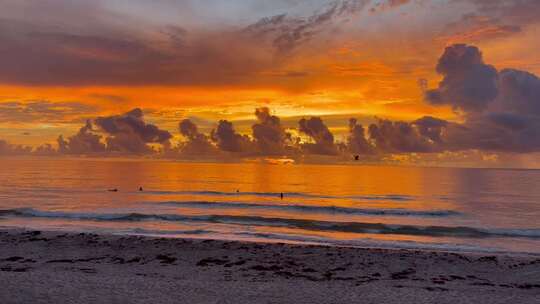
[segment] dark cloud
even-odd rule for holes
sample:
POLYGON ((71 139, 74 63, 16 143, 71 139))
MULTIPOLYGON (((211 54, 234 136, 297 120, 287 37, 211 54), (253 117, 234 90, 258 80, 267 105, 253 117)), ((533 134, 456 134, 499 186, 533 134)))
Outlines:
POLYGON ((446 48, 444 53, 440 58, 436 68, 437 72, 444 76, 437 89, 429 90, 426 93, 426 100, 431 103, 437 105, 447 104, 453 107, 467 112, 472 111, 479 111, 485 109, 490 102, 494 100, 498 93, 497 82, 497 71, 493 66, 484 64, 480 51, 475 47, 462 44, 456 44, 446 48))
POLYGON ((462 125, 452 124, 440 121, 416 121, 420 133, 439 145, 444 150, 455 150, 475 149, 493 151, 524 152, 540 151, 540 80, 536 75, 523 71, 512 69, 507 69, 497 72, 493 67, 483 63, 480 52, 476 47, 459 44, 448 47, 439 61, 437 71, 445 76, 438 89, 427 91, 427 100, 436 104, 449 104, 464 111, 466 120, 462 125))
POLYGON ((347 141, 348 149, 351 153, 358 154, 371 154, 373 151, 373 147, 366 138, 364 127, 358 123, 356 119, 352 118, 349 121, 349 135, 347 141))
POLYGON ((282 125, 279 117, 270 114, 270 110, 266 107, 256 109, 255 114, 258 120, 252 127, 254 142, 258 149, 259 153, 267 155, 282 154, 287 150, 287 146, 291 139, 291 135, 287 133, 282 125))
POLYGON ((160 144, 165 147, 169 147, 169 140, 173 137, 168 131, 159 129, 156 125, 145 123, 142 110, 137 108, 124 114, 105 117, 99 117, 94 120, 94 124, 102 131, 108 135, 106 139, 107 145, 107 149, 111 151, 133 153, 148 153, 153 151, 149 144, 160 144))
POLYGON ((540 80, 536 75, 523 71, 511 69, 503 69, 499 75, 499 81, 500 91, 499 100, 504 110, 516 113, 535 115, 540 116, 540 80))
POLYGON ((427 137, 422 134, 415 124, 401 121, 392 121, 384 119, 380 119, 375 123, 371 124, 368 129, 369 137, 374 144, 377 150, 381 153, 388 153, 431 152, 435 150, 433 143, 429 141, 427 137))
POLYGON ((197 126, 189 119, 183 119, 179 124, 179 131, 188 141, 184 142, 180 148, 180 152, 183 154, 196 156, 197 155, 206 155, 211 154, 217 152, 215 146, 211 143, 209 138, 204 134, 199 132, 197 126))
POLYGON ((441 139, 443 129, 449 124, 447 121, 436 118, 429 116, 425 116, 411 123, 416 126, 418 131, 420 135, 427 138, 435 143, 442 143, 442 137, 441 139))
POLYGON ((315 143, 306 143, 301 146, 307 152, 312 154, 316 154, 331 155, 337 154, 337 149, 334 143, 334 137, 328 128, 324 123, 320 117, 312 117, 309 119, 302 118, 299 122, 299 131, 309 136, 315 143))
POLYGON ((107 151, 107 148, 103 142, 102 144, 102 136, 93 133, 91 122, 87 121, 86 125, 81 128, 78 133, 69 137, 66 141, 62 135, 60 135, 57 140, 58 148, 58 152, 62 154, 74 154, 78 155, 87 154, 103 153, 107 151))
POLYGON ((228 152, 240 152, 247 153, 252 152, 252 143, 249 137, 240 134, 236 132, 234 128, 232 123, 226 120, 220 120, 217 127, 211 132, 211 137, 213 141, 215 141, 220 150, 228 152))

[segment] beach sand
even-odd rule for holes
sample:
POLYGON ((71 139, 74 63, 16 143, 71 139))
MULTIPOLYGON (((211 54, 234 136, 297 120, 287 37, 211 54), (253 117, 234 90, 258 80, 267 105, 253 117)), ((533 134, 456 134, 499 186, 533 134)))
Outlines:
POLYGON ((296 303, 513 303, 540 303, 540 258, 532 256, 513 256, 403 250, 347 248, 282 244, 269 244, 189 239, 176 239, 53 232, 46 232, 5 229, 0 231, 0 304, 21 303, 296 303))

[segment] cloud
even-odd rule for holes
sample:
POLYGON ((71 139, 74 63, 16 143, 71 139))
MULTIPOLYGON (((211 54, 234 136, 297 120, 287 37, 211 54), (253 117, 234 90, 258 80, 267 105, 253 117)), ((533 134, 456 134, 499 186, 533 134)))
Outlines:
POLYGON ((108 135, 106 139, 108 151, 124 152, 131 153, 140 153, 142 154, 152 152, 152 148, 147 144, 158 144, 169 147, 169 140, 173 137, 168 131, 159 129, 156 125, 145 123, 142 110, 137 108, 124 114, 105 117, 99 117, 94 120, 95 126, 108 135))
POLYGON ((101 142, 102 138, 100 135, 93 133, 91 122, 87 120, 87 122, 74 136, 70 136, 66 141, 62 135, 60 135, 57 140, 58 148, 58 152, 62 154, 74 154, 79 155, 88 154, 103 153, 107 151, 107 147, 101 142))
POLYGON ((211 135, 212 139, 222 151, 231 152, 237 152, 248 153, 253 151, 252 143, 248 136, 242 135, 236 132, 234 128, 232 123, 226 120, 220 120, 216 128, 212 130, 211 135))
POLYGON ((436 89, 426 91, 426 100, 431 103, 437 105, 442 105, 446 104, 466 112, 475 111, 480 111, 486 108, 489 103, 494 100, 498 93, 497 82, 497 70, 492 66, 484 63, 479 49, 475 47, 462 44, 456 44, 446 48, 437 65, 436 71, 444 77, 436 89))
POLYGON ((334 143, 334 137, 328 128, 324 123, 320 117, 312 117, 309 119, 302 118, 299 122, 299 131, 309 136, 315 143, 304 143, 301 147, 307 152, 313 154, 332 155, 337 154, 337 149, 334 143))
MULTIPOLYGON (((368 0, 341 0, 328 3, 316 12, 306 17, 290 17, 286 15, 264 18, 249 27, 228 24, 208 28, 186 27, 151 21, 143 16, 138 19, 130 18, 129 14, 147 4, 135 4, 127 11, 116 11, 104 3, 89 4, 81 1, 46 1, 46 5, 38 1, 28 1, 6 5, 0 13, 0 43, 1 47, 0 66, 0 82, 5 84, 50 86, 149 85, 185 85, 189 86, 255 84, 267 81, 274 83, 276 77, 264 78, 262 74, 270 75, 275 71, 288 70, 283 54, 288 53, 321 32, 327 32, 330 24, 360 11, 368 0)), ((303 71, 284 74, 288 77, 306 75, 303 71)), ((95 96, 99 98, 117 100, 106 96, 95 96)), ((191 4, 178 4, 187 9, 191 4)), ((163 7, 176 6, 166 2, 163 7)))
POLYGON ((214 145, 210 142, 209 138, 204 134, 199 132, 197 126, 189 119, 183 119, 179 124, 179 131, 188 141, 184 142, 180 148, 182 154, 195 156, 200 155, 210 155, 217 152, 217 150, 214 145))
POLYGON ((38 100, 34 101, 27 101, 23 102, 19 101, 4 102, 0 103, 0 121, 7 122, 34 122, 59 123, 76 120, 81 120, 81 117, 87 116, 96 111, 94 106, 84 104, 76 102, 52 102, 44 100, 38 100))
POLYGON ((425 153, 434 151, 435 149, 434 145, 430 142, 426 136, 421 133, 420 128, 416 128, 416 124, 400 121, 392 121, 385 119, 379 119, 376 123, 370 124, 368 131, 370 140, 373 142, 378 152, 383 153, 400 153, 421 152, 425 153))
POLYGON ((58 155, 58 151, 52 144, 46 143, 35 148, 32 153, 33 155, 42 156, 54 156, 58 155))
POLYGON ((501 20, 506 22, 511 25, 527 25, 532 23, 536 23, 540 21, 540 16, 538 13, 540 10, 540 2, 536 0, 503 1, 481 0, 454 0, 457 2, 465 2, 469 4, 473 4, 476 10, 477 15, 487 15, 496 20, 501 20))
POLYGON ((499 84, 500 90, 499 101, 501 104, 503 109, 515 113, 527 114, 540 116, 540 80, 536 75, 523 71, 512 69, 503 69, 499 75, 499 84))
MULTIPOLYGON (((179 121, 178 130, 186 140, 177 148, 170 148, 171 133, 145 121, 142 109, 135 109, 124 114, 99 117, 89 121, 74 135, 64 139, 63 135, 58 138, 58 153, 63 154, 119 153, 164 155, 154 146, 159 145, 163 151, 177 151, 176 157, 207 155, 215 155, 239 157, 273 155, 296 157, 314 154, 331 155, 361 154, 376 158, 384 159, 385 155, 398 154, 453 153, 474 150, 490 153, 519 153, 540 152, 540 78, 529 72, 512 69, 497 70, 483 61, 480 50, 473 46, 459 44, 446 47, 435 69, 444 76, 437 88, 430 90, 424 81, 422 88, 426 90, 427 101, 439 105, 448 105, 460 110, 462 115, 460 123, 427 116, 411 121, 395 121, 380 118, 365 128, 355 119, 349 119, 349 133, 345 143, 336 141, 333 134, 320 117, 303 118, 298 121, 298 132, 310 138, 309 142, 303 142, 289 133, 296 134, 294 130, 286 131, 279 117, 271 114, 269 107, 255 109, 256 122, 252 125, 252 136, 238 133, 230 121, 221 120, 209 135, 203 134, 191 119, 179 121)), ((11 145, 4 141, 0 143, 0 153, 9 155, 30 153, 27 147, 11 145)), ((38 116, 57 112, 47 102, 24 107, 37 110, 38 116)), ((54 155, 53 147, 45 145, 33 152, 43 155, 54 155)), ((19 104, 3 104, 7 108, 24 108, 19 104)), ((30 115, 21 110, 17 110, 18 115, 30 115)))
POLYGON ((435 143, 442 143, 442 133, 443 129, 449 125, 449 122, 436 118, 429 116, 425 116, 413 122, 412 124, 417 127, 419 134, 424 137, 435 143))
POLYGON ((483 63, 480 52, 476 47, 459 44, 448 47, 439 61, 437 71, 443 74, 444 78, 438 89, 427 91, 427 101, 437 104, 448 104, 460 109, 464 112, 466 121, 461 125, 438 122, 425 130, 426 120, 420 126, 421 133, 441 145, 444 149, 452 151, 467 149, 477 149, 489 151, 502 151, 526 153, 540 151, 540 80, 535 74, 513 69, 505 69, 499 72, 492 67, 483 63))
POLYGON ((23 155, 30 154, 32 150, 32 148, 27 146, 19 145, 15 145, 11 144, 4 140, 0 139, 0 155, 8 156, 11 155, 23 155))
POLYGON ((363 10, 366 5, 370 1, 362 0, 343 0, 341 1, 332 1, 324 8, 308 17, 290 17, 285 14, 281 14, 269 17, 265 17, 253 24, 246 27, 245 32, 257 37, 270 38, 273 46, 279 54, 286 54, 292 52, 301 45, 309 41, 317 35, 326 30, 334 22, 338 20, 355 14, 363 10))
POLYGON ((281 124, 279 117, 270 114, 270 111, 268 107, 256 108, 255 114, 258 120, 252 127, 254 142, 258 149, 259 153, 266 155, 282 154, 286 152, 287 146, 291 139, 291 135, 285 131, 284 127, 281 124))
POLYGON ((383 0, 381 1, 374 1, 374 6, 370 8, 370 12, 375 13, 385 11, 399 7, 410 3, 412 1, 410 0, 383 0))
POLYGON ((476 42, 488 39, 493 39, 510 36, 522 32, 522 26, 518 24, 507 24, 507 18, 502 18, 484 15, 485 14, 478 12, 480 13, 465 13, 457 22, 453 22, 447 25, 443 35, 442 39, 450 43, 461 42, 476 42))
POLYGON ((347 141, 348 149, 351 153, 358 154, 371 154, 373 151, 373 147, 368 141, 365 136, 365 131, 363 126, 357 122, 357 120, 352 117, 349 121, 349 135, 347 141))

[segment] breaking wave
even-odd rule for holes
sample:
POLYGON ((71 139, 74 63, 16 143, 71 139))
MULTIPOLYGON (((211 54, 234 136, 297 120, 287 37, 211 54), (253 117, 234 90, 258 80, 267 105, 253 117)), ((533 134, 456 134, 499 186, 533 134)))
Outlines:
POLYGON ((263 226, 295 228, 314 231, 322 231, 379 234, 412 235, 422 236, 478 238, 497 237, 531 238, 536 239, 540 238, 540 229, 485 229, 470 227, 394 225, 379 223, 349 222, 340 222, 282 218, 254 216, 230 215, 190 215, 168 214, 121 213, 115 214, 65 212, 55 211, 44 211, 28 208, 0 210, 0 216, 47 218, 78 220, 109 221, 161 221, 184 222, 200 222, 224 224, 263 226))

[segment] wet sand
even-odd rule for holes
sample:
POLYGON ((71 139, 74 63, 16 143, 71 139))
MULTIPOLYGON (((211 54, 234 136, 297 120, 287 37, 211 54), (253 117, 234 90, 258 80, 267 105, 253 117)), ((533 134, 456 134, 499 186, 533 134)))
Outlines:
POLYGON ((189 303, 453 303, 540 303, 540 258, 536 256, 511 256, 406 250, 366 249, 280 244, 267 244, 204 240, 159 238, 15 230, 0 230, 0 303, 189 303))

